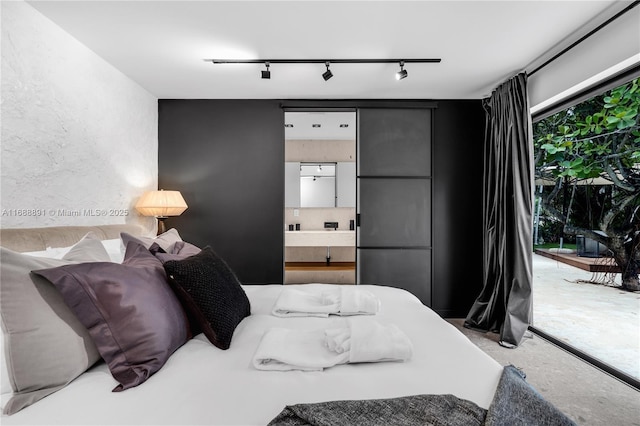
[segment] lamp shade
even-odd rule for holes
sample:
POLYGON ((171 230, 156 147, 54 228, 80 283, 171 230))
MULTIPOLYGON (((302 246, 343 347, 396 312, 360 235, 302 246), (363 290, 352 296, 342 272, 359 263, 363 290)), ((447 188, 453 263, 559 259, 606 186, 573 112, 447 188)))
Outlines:
POLYGON ((158 191, 150 191, 143 194, 137 202, 135 207, 138 212, 145 216, 165 217, 172 216, 178 216, 184 212, 188 206, 179 191, 167 191, 162 190, 158 191))

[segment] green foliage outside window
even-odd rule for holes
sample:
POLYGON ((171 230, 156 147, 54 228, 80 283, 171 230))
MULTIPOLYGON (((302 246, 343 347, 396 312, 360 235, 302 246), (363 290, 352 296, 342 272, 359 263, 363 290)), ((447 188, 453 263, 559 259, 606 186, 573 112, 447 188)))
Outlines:
POLYGON ((536 183, 544 187, 540 199, 544 212, 544 220, 561 224, 562 232, 570 237, 580 234, 600 242, 609 248, 613 257, 622 270, 622 285, 629 290, 640 290, 640 126, 638 114, 640 106, 640 79, 635 79, 614 89, 534 123, 535 167, 536 183), (595 230, 603 231, 607 236, 599 235, 595 230))

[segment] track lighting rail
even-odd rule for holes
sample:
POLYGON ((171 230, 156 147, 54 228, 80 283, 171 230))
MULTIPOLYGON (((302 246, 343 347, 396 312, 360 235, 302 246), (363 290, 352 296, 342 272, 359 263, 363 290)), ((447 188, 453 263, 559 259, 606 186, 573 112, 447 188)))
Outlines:
POLYGON ((408 59, 400 58, 398 59, 204 59, 204 61, 213 63, 214 64, 262 64, 266 63, 273 64, 316 64, 314 63, 325 64, 328 62, 332 64, 363 64, 386 63, 397 63, 404 62, 405 64, 410 63, 440 63, 442 58, 426 58, 408 59))
POLYGON ((323 63, 326 67, 326 71, 322 73, 323 80, 327 81, 333 77, 333 73, 330 69, 330 64, 368 64, 375 63, 379 64, 390 63, 399 63, 400 69, 396 74, 396 80, 402 80, 408 76, 408 72, 404 68, 405 64, 410 63, 437 63, 441 62, 441 58, 429 58, 417 59, 412 59, 248 59, 244 60, 240 59, 203 59, 214 64, 263 64, 267 68, 261 72, 262 79, 271 79, 271 73, 269 68, 271 64, 318 64, 323 63))

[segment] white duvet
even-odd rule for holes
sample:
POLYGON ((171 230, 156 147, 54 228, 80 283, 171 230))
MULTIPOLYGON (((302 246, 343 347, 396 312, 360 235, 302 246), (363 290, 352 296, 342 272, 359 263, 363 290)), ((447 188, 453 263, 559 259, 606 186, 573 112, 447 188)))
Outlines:
POLYGON ((382 286, 361 286, 381 299, 380 309, 375 318, 381 322, 395 324, 413 343, 412 359, 404 362, 386 362, 337 365, 323 371, 259 371, 251 363, 264 332, 273 327, 304 330, 312 330, 340 324, 341 318, 279 318, 270 314, 283 285, 260 286, 243 286, 251 302, 252 314, 241 322, 236 330, 229 350, 223 351, 210 344, 204 335, 197 336, 175 352, 162 369, 141 386, 117 393, 110 392, 116 384, 104 362, 96 365, 65 388, 11 416, 2 416, 0 423, 4 425, 44 424, 49 425, 88 425, 95 424, 118 425, 196 425, 265 425, 287 405, 335 400, 385 398, 419 394, 452 394, 472 401, 484 408, 488 408, 503 368, 470 342, 465 336, 406 291, 382 286))

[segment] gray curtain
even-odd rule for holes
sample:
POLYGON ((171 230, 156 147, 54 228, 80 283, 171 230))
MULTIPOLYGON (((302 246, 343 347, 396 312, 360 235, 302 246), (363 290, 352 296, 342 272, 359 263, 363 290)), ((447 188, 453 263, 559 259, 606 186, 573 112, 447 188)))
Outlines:
POLYGON ((483 258, 483 288, 467 316, 465 327, 500 333, 500 344, 507 347, 516 347, 520 344, 532 318, 532 215, 533 155, 532 132, 527 92, 527 76, 522 72, 500 86, 483 102, 486 115, 483 202, 484 249, 483 258))

